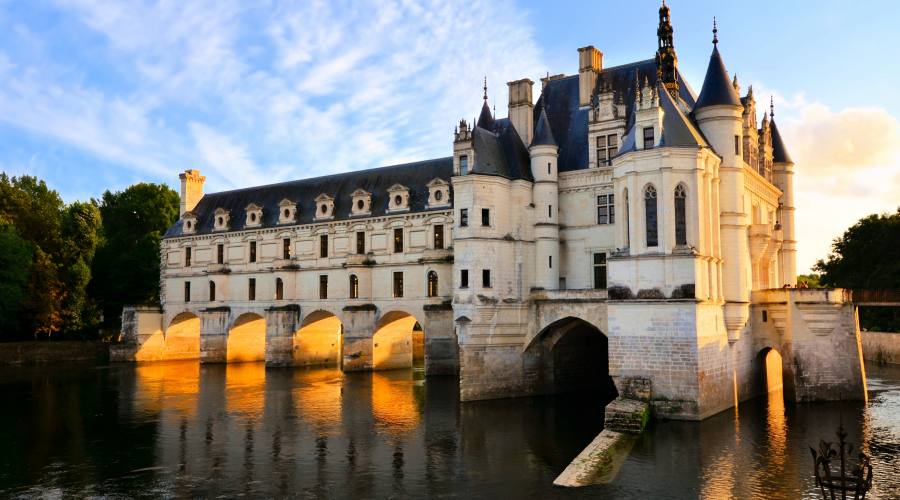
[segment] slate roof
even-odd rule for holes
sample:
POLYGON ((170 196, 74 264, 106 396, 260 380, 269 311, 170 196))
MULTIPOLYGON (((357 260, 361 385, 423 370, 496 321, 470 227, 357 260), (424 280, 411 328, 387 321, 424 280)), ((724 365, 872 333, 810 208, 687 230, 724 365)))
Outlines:
MULTIPOLYGON (((434 210, 446 210, 448 207, 427 208, 428 192, 426 184, 437 177, 449 183, 452 175, 453 161, 452 157, 436 159, 274 184, 208 194, 204 195, 192 212, 198 219, 197 231, 191 235, 213 233, 214 211, 220 207, 230 211, 230 231, 243 231, 246 218, 245 208, 252 202, 264 208, 262 225, 253 229, 314 223, 315 198, 324 193, 334 197, 334 220, 346 220, 364 218, 360 216, 350 217, 352 194, 358 187, 372 193, 371 216, 386 216, 389 199, 387 189, 396 183, 410 188, 409 212, 424 212, 434 210), (291 224, 278 224, 279 204, 284 198, 297 203, 297 221, 291 224)), ((165 232, 165 238, 182 236, 182 221, 179 220, 165 232)))
POLYGON ((770 129, 773 151, 773 162, 778 163, 793 163, 793 162, 786 148, 776 125, 773 117, 770 123, 770 129))
MULTIPOLYGON (((534 110, 535 122, 539 121, 541 111, 546 109, 553 136, 559 148, 558 168, 560 172, 588 169, 588 147, 587 134, 590 108, 580 109, 579 104, 579 91, 578 74, 549 81, 543 90, 534 110)), ((634 82, 637 77, 643 82, 646 77, 652 86, 656 83, 656 64, 654 58, 641 61, 602 69, 598 79, 598 85, 603 82, 609 85, 620 102, 626 103, 626 130, 632 127, 634 119, 632 104, 634 100, 634 82)), ((694 107, 695 97, 690 87, 679 72, 679 97, 689 107, 694 107)))
MULTIPOLYGON (((693 147, 707 147, 708 143, 699 128, 688 115, 682 112, 669 93, 664 90, 659 90, 659 96, 660 106, 664 112, 660 142, 660 147, 668 146, 693 147)), ((623 137, 619 152, 636 151, 636 127, 631 126, 623 137)))
POLYGON ((531 146, 544 145, 558 146, 553 136, 545 108, 542 108, 536 125, 534 129, 534 136, 531 143, 531 146))
POLYGON ((694 109, 715 105, 731 105, 740 106, 741 102, 740 98, 734 88, 732 82, 729 78, 724 63, 716 46, 714 46, 701 90, 694 109))
POLYGON ((501 176, 512 180, 521 179, 533 181, 530 165, 530 156, 523 142, 507 117, 499 120, 491 120, 494 129, 483 128, 480 124, 473 129, 473 146, 475 150, 475 164, 470 173, 501 176))

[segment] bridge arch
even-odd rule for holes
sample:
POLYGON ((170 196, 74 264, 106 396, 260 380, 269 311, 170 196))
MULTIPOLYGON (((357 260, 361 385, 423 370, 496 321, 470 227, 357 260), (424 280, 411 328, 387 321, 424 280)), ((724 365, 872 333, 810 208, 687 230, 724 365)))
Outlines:
POLYGON ((424 367, 425 358, 424 353, 424 330, 416 316, 404 310, 392 310, 382 314, 376 324, 373 334, 373 370, 386 370, 404 368, 424 367))
POLYGON ((568 316, 559 319, 544 327, 532 340, 525 350, 524 357, 526 377, 536 381, 535 391, 539 393, 561 393, 585 391, 595 395, 601 399, 604 405, 616 397, 617 393, 609 372, 608 341, 606 335, 595 325, 578 317, 568 316))
POLYGON ((297 331, 293 336, 293 357, 294 365, 305 366, 340 366, 342 358, 343 324, 340 318, 332 312, 322 309, 318 309, 306 315, 297 331))
POLYGON ((199 317, 192 312, 185 311, 175 316, 169 324, 165 332, 165 346, 167 359, 200 359, 200 341, 201 321, 199 317))
POLYGON ((774 392, 781 392, 784 388, 784 361, 780 352, 771 346, 766 346, 757 352, 754 361, 754 374, 753 383, 755 387, 754 391, 755 395, 765 395, 774 392))
POLYGON ((266 322, 264 317, 256 313, 248 312, 240 315, 234 320, 227 333, 226 352, 226 361, 230 363, 241 362, 252 362, 265 361, 266 331, 266 322))

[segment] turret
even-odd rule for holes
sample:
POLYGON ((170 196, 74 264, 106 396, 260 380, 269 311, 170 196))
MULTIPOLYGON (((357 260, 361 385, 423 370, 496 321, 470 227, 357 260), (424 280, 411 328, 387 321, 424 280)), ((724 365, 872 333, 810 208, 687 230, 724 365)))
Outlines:
POLYGON ((796 284, 796 248, 794 214, 795 210, 794 201, 793 175, 794 164, 785 146, 774 119, 774 105, 770 103, 770 130, 773 154, 773 182, 783 193, 779 204, 778 215, 778 221, 781 225, 783 233, 782 248, 779 255, 779 264, 781 268, 781 275, 785 284, 796 284))
POLYGON ((203 196, 203 186, 207 177, 200 175, 200 171, 195 169, 189 169, 179 174, 180 182, 180 209, 179 216, 183 216, 187 212, 193 210, 203 196))
POLYGON ((533 191, 533 202, 535 206, 535 234, 536 248, 535 252, 536 266, 535 286, 546 289, 555 289, 559 287, 559 264, 558 191, 558 174, 557 170, 558 146, 553 136, 545 108, 542 108, 534 132, 534 137, 529 149, 532 174, 534 178, 533 191))

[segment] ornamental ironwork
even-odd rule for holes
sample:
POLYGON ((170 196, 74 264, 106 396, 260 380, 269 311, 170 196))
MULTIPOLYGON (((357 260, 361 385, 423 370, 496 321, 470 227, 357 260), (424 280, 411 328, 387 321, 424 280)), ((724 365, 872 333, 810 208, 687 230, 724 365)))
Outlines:
POLYGON ((840 499, 845 500, 849 498, 856 500, 863 500, 872 485, 872 466, 869 458, 865 453, 859 452, 855 460, 850 460, 853 453, 853 444, 845 441, 847 434, 841 424, 836 433, 839 439, 837 449, 833 448, 833 442, 820 440, 818 451, 811 446, 810 449, 814 463, 815 482, 824 498, 833 500, 840 499))

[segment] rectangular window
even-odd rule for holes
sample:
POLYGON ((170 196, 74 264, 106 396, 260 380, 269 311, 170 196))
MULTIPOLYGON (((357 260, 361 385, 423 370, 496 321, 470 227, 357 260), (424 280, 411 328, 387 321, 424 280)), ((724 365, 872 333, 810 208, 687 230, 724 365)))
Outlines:
POLYGON ((548 162, 547 165, 547 174, 552 174, 552 171, 551 162, 548 162))
POLYGON ((190 302, 190 295, 191 291, 190 282, 185 282, 184 285, 184 302, 190 302))
POLYGON ((597 195, 597 224, 613 224, 615 221, 615 217, 614 194, 597 195))
POLYGON ((491 273, 489 269, 483 269, 482 272, 482 286, 485 288, 491 288, 491 273))
POLYGON ((328 299, 328 275, 319 275, 319 295, 320 299, 328 299))
POLYGON ((461 209, 460 212, 460 227, 467 227, 468 225, 468 209, 461 209))
POLYGON ((395 228, 393 233, 394 249, 394 253, 399 253, 403 252, 403 228, 395 228))
POLYGON ((481 209, 481 225, 487 227, 485 226, 490 226, 490 210, 485 208, 481 209))
POLYGON ((256 252, 257 248, 257 245, 255 241, 251 242, 250 241, 249 258, 249 262, 253 263, 257 261, 257 256, 256 252))
POLYGON ((652 149, 654 146, 654 131, 653 127, 647 127, 643 129, 643 139, 644 149, 652 149))
POLYGON ((356 253, 361 255, 365 253, 365 231, 357 231, 356 234, 356 253))
POLYGON ((552 205, 548 205, 548 218, 552 218, 552 205))
POLYGON ((223 264, 224 262, 224 244, 218 244, 217 247, 217 263, 219 264, 223 264))
POLYGON ((607 154, 606 152, 607 160, 607 165, 611 165, 612 159, 616 154, 618 150, 618 138, 616 134, 608 134, 607 137, 607 154))
POLYGON ((328 257, 328 235, 320 235, 320 258, 324 258, 328 257))
POLYGON ((739 156, 740 152, 740 139, 738 135, 734 135, 734 154, 739 156))
POLYGON ((603 166, 608 165, 607 151, 606 146, 606 137, 602 135, 596 137, 596 143, 597 165, 599 167, 603 166))
POLYGON ((403 272, 393 272, 393 298, 399 298, 403 297, 403 272))
POLYGON ((463 176, 467 175, 468 171, 468 158, 466 155, 462 155, 459 159, 459 175, 463 176))
POLYGON ((607 289, 607 266, 606 253, 593 253, 593 267, 594 289, 607 289))
POLYGON ((468 270, 463 269, 460 273, 460 288, 468 288, 469 284, 469 281, 468 270))
POLYGON ((548 256, 548 268, 552 269, 552 255, 550 256, 548 256))
POLYGON ((434 249, 444 249, 444 230, 443 225, 434 225, 434 249))
POLYGON ((189 268, 192 264, 192 248, 190 247, 186 247, 185 250, 185 266, 189 268))
POLYGON ((291 242, 290 238, 284 238, 283 241, 283 259, 290 259, 291 257, 291 242))
POLYGON ((253 301, 255 300, 256 296, 256 279, 254 278, 249 278, 248 285, 248 300, 253 301))
POLYGON ((276 288, 275 299, 278 300, 283 300, 284 296, 283 281, 281 278, 276 278, 276 288))

